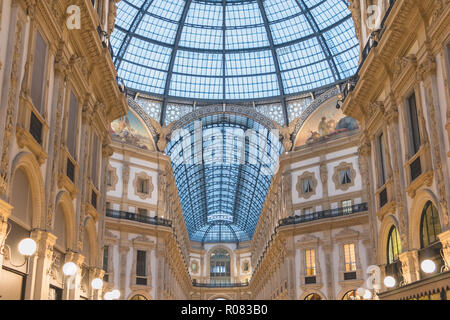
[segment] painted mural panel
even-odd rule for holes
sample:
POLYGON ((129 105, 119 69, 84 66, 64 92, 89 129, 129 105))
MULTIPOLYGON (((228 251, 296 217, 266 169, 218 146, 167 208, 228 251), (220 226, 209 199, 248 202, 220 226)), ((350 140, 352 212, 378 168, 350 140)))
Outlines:
POLYGON ((110 126, 110 132, 114 140, 118 141, 135 146, 142 149, 149 150, 154 150, 153 142, 146 128, 138 118, 132 111, 129 111, 127 115, 123 117, 112 122, 110 126))
POLYGON ((322 105, 309 117, 303 125, 298 134, 295 141, 295 147, 311 144, 333 138, 341 133, 355 130, 359 128, 357 122, 352 118, 344 115, 341 109, 336 109, 336 100, 330 100, 322 105))

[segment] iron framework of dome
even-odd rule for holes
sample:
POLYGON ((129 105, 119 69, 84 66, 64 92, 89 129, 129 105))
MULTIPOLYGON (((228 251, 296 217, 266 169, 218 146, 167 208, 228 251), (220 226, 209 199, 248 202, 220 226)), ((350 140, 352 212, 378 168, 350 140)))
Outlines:
POLYGON ((211 103, 237 103, 268 100, 275 101, 282 106, 285 124, 289 122, 286 99, 291 96, 314 91, 343 81, 353 75, 357 68, 359 49, 350 12, 346 0, 121 0, 118 4, 116 27, 111 39, 114 53, 114 60, 118 73, 128 90, 144 93, 162 99, 160 122, 165 123, 167 105, 172 101, 197 101, 211 103))
POLYGON ((202 135, 200 140, 194 132, 199 128, 192 122, 184 128, 183 132, 173 136, 166 150, 170 156, 188 233, 191 240, 203 243, 222 243, 231 242, 236 243, 251 240, 259 218, 282 148, 276 136, 268 129, 253 120, 243 116, 228 114, 215 114, 201 118, 202 135), (248 135, 251 129, 252 134, 248 135))

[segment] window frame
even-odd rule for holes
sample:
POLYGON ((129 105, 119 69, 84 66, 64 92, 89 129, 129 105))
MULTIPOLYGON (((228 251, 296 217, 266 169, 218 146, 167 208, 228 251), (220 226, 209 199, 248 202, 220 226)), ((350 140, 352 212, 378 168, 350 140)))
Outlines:
POLYGON ((415 89, 411 89, 404 99, 405 121, 406 130, 407 134, 407 138, 408 158, 411 159, 417 154, 419 153, 423 143, 421 135, 421 128, 419 116, 419 106, 418 101, 420 101, 417 93, 415 89), (411 106, 410 102, 413 97, 415 104, 414 106, 416 115, 417 127, 417 131, 416 134, 413 125, 413 116, 411 113, 411 106), (415 141, 415 134, 419 135, 418 136, 418 141, 415 141), (418 145, 415 144, 418 143, 418 145))
POLYGON ((395 225, 392 225, 389 231, 386 244, 386 252, 387 264, 392 264, 396 262, 400 259, 399 257, 402 252, 401 241, 400 235, 398 229, 395 225), (397 244, 396 248, 392 247, 394 246, 394 230, 396 234, 397 235, 395 240, 397 244), (397 251, 397 255, 395 255, 395 251, 394 249, 398 250, 397 251), (392 259, 391 256, 391 252, 392 254, 392 259))
MULTIPOLYGON (((442 229, 439 212, 438 210, 432 201, 428 201, 425 205, 422 211, 420 223, 420 242, 421 248, 425 248, 430 246, 436 243, 440 240, 438 236, 442 231, 442 229), (433 241, 430 239, 429 224, 424 225, 424 221, 427 216, 428 207, 431 209, 431 219, 437 220, 437 224, 435 223, 432 224, 432 230, 434 235, 434 239, 433 241), (423 231, 425 226, 427 226, 427 244, 424 240, 424 235, 423 231), (438 226, 440 228, 435 228, 438 226)), ((427 218, 427 222, 431 222, 428 220, 427 218)))
POLYGON ((356 246, 354 242, 347 242, 349 243, 344 243, 343 247, 344 253, 344 271, 345 273, 350 272, 355 272, 357 271, 356 252, 356 246), (352 252, 347 252, 346 247, 351 246, 352 250, 352 252), (350 256, 348 257, 347 253, 350 253, 350 256), (350 261, 347 260, 347 258, 350 258, 350 261), (346 267, 350 267, 349 269, 346 267))

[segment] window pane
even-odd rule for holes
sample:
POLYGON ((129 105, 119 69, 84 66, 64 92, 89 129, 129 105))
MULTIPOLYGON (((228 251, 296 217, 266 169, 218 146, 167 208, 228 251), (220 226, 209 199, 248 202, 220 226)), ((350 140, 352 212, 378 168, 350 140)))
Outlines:
POLYGON ((421 145, 419 127, 416 102, 415 94, 413 94, 408 100, 409 107, 410 125, 411 125, 410 130, 411 130, 410 135, 412 145, 413 149, 413 154, 409 156, 411 156, 415 155, 419 150, 421 145))
POLYGON ((32 79, 31 90, 31 98, 34 105, 38 112, 42 114, 43 112, 43 99, 44 95, 45 73, 46 65, 47 45, 45 41, 38 30, 36 33, 36 40, 34 56, 33 67, 32 79))
POLYGON ((70 154, 75 160, 76 158, 76 141, 77 135, 78 129, 77 131, 78 115, 78 101, 72 91, 70 95, 69 112, 68 120, 67 139, 67 147, 70 154))
POLYGON ((146 277, 146 251, 137 250, 136 259, 137 259, 136 264, 136 276, 146 277))
POLYGON ((94 133, 93 141, 92 154, 92 159, 91 174, 92 182, 97 189, 98 187, 98 169, 97 171, 98 165, 98 143, 98 138, 97 134, 94 133))

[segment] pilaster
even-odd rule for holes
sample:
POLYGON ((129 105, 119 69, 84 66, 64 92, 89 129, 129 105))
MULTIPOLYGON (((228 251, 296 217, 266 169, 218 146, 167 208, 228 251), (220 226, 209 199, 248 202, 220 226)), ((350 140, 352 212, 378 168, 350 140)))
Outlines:
POLYGON ((445 264, 448 267, 446 268, 450 268, 450 229, 438 235, 439 238, 442 244, 442 252, 445 264))
MULTIPOLYGON (((11 213, 13 208, 11 205, 4 201, 0 199, 0 249, 1 251, 6 240, 6 235, 8 227, 8 219, 11 213)), ((4 255, 0 253, 0 273, 2 269, 4 255)))
POLYGON ((404 252, 399 255, 399 256, 402 266, 402 271, 403 277, 405 284, 409 284, 417 281, 421 279, 420 278, 418 252, 417 250, 413 250, 411 251, 404 252))
POLYGON ((73 262, 77 266, 77 270, 76 274, 72 277, 64 276, 65 284, 63 295, 63 300, 79 300, 80 294, 80 287, 82 276, 82 265, 84 261, 85 257, 78 253, 72 252, 68 252, 65 256, 65 263, 69 262, 73 262))
POLYGON ((51 266, 53 262, 53 248, 57 237, 51 233, 39 230, 35 230, 31 232, 31 238, 36 241, 37 247, 36 254, 30 258, 30 263, 29 270, 32 270, 31 277, 28 278, 28 283, 26 293, 27 299, 42 300, 47 300, 49 293, 49 275, 51 266))

